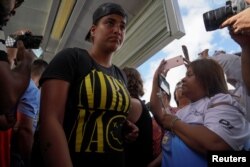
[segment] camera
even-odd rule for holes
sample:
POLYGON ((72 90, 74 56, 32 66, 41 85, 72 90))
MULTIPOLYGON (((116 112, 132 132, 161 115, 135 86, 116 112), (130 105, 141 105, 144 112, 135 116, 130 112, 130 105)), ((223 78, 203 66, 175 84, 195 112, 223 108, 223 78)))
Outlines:
POLYGON ((39 48, 43 38, 43 36, 27 34, 23 34, 25 35, 9 35, 6 40, 5 42, 6 46, 6 47, 15 48, 17 47, 17 42, 18 40, 22 40, 24 45, 26 49, 37 49, 39 48))
POLYGON ((206 31, 212 31, 218 29, 223 22, 228 18, 240 12, 250 6, 244 1, 246 0, 228 0, 230 1, 226 1, 226 5, 222 7, 206 12, 203 15, 203 20, 205 25, 206 31))

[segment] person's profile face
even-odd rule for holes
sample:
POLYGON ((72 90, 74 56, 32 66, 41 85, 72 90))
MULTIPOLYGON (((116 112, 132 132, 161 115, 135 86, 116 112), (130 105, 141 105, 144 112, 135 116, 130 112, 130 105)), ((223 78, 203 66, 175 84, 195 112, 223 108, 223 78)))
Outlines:
POLYGON ((116 51, 123 43, 125 35, 126 29, 126 23, 125 18, 119 15, 115 14, 110 14, 112 15, 108 15, 101 18, 96 25, 92 26, 91 33, 94 43, 102 44, 111 49, 112 50, 116 51))
POLYGON ((5 24, 9 21, 10 17, 14 15, 15 14, 15 10, 16 0, 3 0, 1 1, 0 2, 0 22, 1 26, 7 25, 5 24))
POLYGON ((188 98, 192 101, 195 101, 205 96, 205 91, 201 83, 197 77, 195 75, 191 67, 189 67, 186 73, 186 75, 182 80, 182 95, 186 96, 188 98))

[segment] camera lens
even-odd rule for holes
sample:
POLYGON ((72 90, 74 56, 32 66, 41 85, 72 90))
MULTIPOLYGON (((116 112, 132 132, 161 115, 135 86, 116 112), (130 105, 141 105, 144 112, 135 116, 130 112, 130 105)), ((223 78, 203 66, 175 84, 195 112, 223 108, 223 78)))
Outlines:
POLYGON ((231 7, 230 5, 230 7, 226 6, 227 7, 223 7, 210 11, 209 11, 203 14, 203 20, 205 25, 206 31, 212 31, 218 29, 223 22, 229 17, 233 15, 233 11, 231 7))

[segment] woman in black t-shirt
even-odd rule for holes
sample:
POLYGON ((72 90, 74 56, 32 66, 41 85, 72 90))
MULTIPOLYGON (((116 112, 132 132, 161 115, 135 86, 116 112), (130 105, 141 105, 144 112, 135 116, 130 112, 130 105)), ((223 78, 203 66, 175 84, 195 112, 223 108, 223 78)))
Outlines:
POLYGON ((122 73, 118 68, 111 63, 113 53, 118 50, 124 40, 127 21, 127 15, 120 5, 112 3, 106 3, 99 6, 93 15, 93 24, 86 38, 93 44, 89 51, 77 48, 68 48, 58 53, 42 76, 40 83, 42 87, 41 98, 41 113, 40 117, 41 123, 40 128, 41 144, 43 157, 46 167, 51 166, 61 166, 65 167, 72 166, 76 167, 80 166, 91 167, 101 166, 120 167, 124 166, 124 154, 122 129, 130 107, 130 100, 122 73))

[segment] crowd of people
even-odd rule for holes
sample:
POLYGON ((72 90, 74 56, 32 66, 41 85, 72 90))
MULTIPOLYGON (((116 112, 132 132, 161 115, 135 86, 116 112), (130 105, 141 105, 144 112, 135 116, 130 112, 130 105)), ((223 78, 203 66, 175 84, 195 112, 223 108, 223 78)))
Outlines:
MULTIPOLYGON (((3 28, 15 13, 17 8, 22 4, 24 0, 0 0, 0 96, 0 167, 31 167, 35 166, 90 167, 104 166, 115 167, 158 167, 207 166, 208 162, 207 154, 211 151, 250 151, 250 78, 248 74, 250 70, 250 7, 224 21, 220 27, 230 27, 230 35, 241 47, 241 55, 229 54, 223 51, 218 51, 212 56, 208 56, 208 48, 201 52, 198 59, 192 61, 188 61, 186 74, 176 85, 173 97, 177 107, 170 106, 171 95, 166 77, 169 70, 164 68, 168 62, 163 59, 154 73, 150 101, 146 104, 141 98, 144 93, 143 81, 139 72, 133 67, 126 67, 121 69, 112 63, 112 58, 115 52, 121 48, 125 38, 128 16, 123 7, 116 3, 103 3, 93 12, 92 25, 85 39, 92 43, 90 50, 79 48, 65 48, 57 53, 50 63, 36 57, 33 52, 25 47, 22 41, 17 41, 17 48, 6 48, 3 28), (234 86, 233 90, 228 89, 227 82, 234 86)), ((15 34, 32 32, 29 30, 21 30, 15 34)), ((250 0, 246 0, 249 4, 250 0)))

